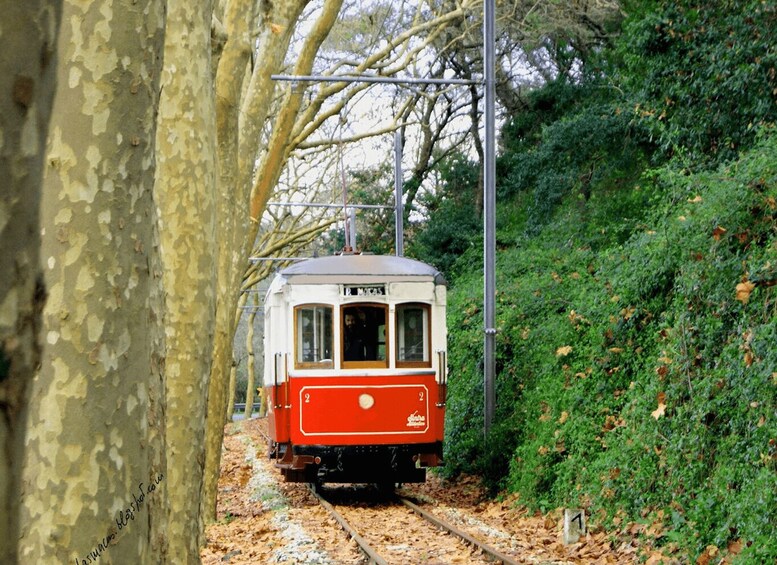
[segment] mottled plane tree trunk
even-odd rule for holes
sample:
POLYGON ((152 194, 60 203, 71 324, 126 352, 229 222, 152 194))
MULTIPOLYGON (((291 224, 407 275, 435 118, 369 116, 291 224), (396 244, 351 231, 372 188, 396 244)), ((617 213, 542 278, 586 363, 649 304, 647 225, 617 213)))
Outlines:
POLYGON ((43 316, 41 365, 31 387, 25 457, 23 463, 19 559, 24 563, 160 563, 166 561, 165 523, 169 479, 165 474, 164 363, 164 308, 156 207, 153 199, 155 131, 164 33, 164 0, 65 0, 58 43, 57 86, 48 140, 41 212, 41 254, 48 297, 43 316))
POLYGON ((46 134, 54 92, 56 60, 54 52, 62 0, 0 0, 0 41, 3 47, 0 57, 0 199, 0 371, 0 515, 0 563, 13 564, 17 562, 16 546, 19 519, 20 465, 24 448, 27 393, 40 357, 39 331, 45 294, 39 262, 40 232, 39 209, 46 134))
POLYGON ((230 368, 228 390, 225 412, 225 424, 232 421, 234 414, 235 391, 237 376, 237 362, 234 358, 230 368))
POLYGON ((217 319, 212 372, 209 395, 205 485, 203 503, 203 514, 206 521, 215 520, 216 490, 232 358, 232 346, 237 319, 236 315, 240 284, 247 265, 248 235, 250 229, 249 204, 256 152, 261 145, 261 129, 269 110, 273 88, 270 75, 280 69, 300 14, 309 0, 285 0, 271 3, 252 0, 230 0, 224 22, 228 37, 219 64, 216 82, 218 151, 220 168, 219 229, 220 244, 217 319), (257 48, 252 45, 252 33, 256 36, 257 48), (259 29, 250 27, 256 21, 259 29), (251 61, 254 48, 257 57, 251 61))
POLYGON ((160 212, 160 232, 166 299, 167 464, 168 490, 170 503, 167 533, 170 553, 176 563, 198 563, 201 534, 199 513, 204 463, 205 419, 215 317, 216 251, 215 208, 217 171, 216 166, 215 123, 210 37, 213 0, 169 0, 165 40, 164 67, 157 134, 157 173, 155 192, 160 212))
POLYGON ((220 240, 217 318, 212 372, 209 390, 206 450, 206 467, 203 496, 203 517, 207 523, 215 519, 217 485, 232 356, 232 347, 237 319, 236 315, 240 284, 247 266, 249 252, 253 245, 252 224, 259 220, 249 218, 250 201, 257 155, 262 145, 261 132, 271 105, 273 86, 270 76, 281 68, 300 15, 310 0, 280 0, 276 2, 257 2, 253 0, 230 0, 224 22, 228 37, 220 61, 216 80, 217 130, 220 176, 219 220, 218 227, 220 240), (251 41, 252 31, 258 45, 255 49, 251 41), (255 20, 259 29, 248 29, 255 20), (257 57, 251 62, 252 49, 257 57), (246 78, 250 82, 243 88, 246 78))
POLYGON ((255 0, 229 0, 223 20, 227 36, 218 64, 215 86, 216 106, 217 148, 219 167, 217 210, 217 229, 219 248, 217 264, 217 310, 212 367, 209 385, 206 427, 206 463, 201 505, 201 518, 205 524, 215 520, 217 488, 230 365, 232 357, 233 314, 236 302, 235 271, 238 267, 234 249, 236 240, 247 230, 247 208, 241 201, 237 176, 237 157, 240 99, 247 67, 251 59, 251 43, 249 28, 253 20, 255 0))
POLYGON ((256 382, 255 373, 255 367, 254 332, 254 325, 257 311, 259 306, 255 295, 250 306, 247 323, 246 347, 247 359, 247 381, 245 405, 245 419, 251 419, 253 412, 253 406, 255 398, 255 386, 256 382))

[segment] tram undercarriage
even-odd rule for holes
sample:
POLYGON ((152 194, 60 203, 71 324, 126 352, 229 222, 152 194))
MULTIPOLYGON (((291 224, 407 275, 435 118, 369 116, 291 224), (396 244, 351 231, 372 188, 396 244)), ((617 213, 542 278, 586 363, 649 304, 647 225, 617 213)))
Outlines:
POLYGON ((417 483, 424 482, 426 477, 426 468, 440 465, 442 461, 442 442, 425 444, 379 445, 348 445, 340 446, 275 444, 271 449, 271 456, 287 482, 334 483, 417 483))

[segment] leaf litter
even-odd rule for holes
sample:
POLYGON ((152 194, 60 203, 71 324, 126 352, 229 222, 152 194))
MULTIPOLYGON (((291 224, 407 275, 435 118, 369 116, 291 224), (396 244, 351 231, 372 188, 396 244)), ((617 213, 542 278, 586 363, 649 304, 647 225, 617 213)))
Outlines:
MULTIPOLYGON (((218 490, 217 522, 205 528, 206 545, 200 553, 204 565, 281 563, 342 565, 363 563, 364 559, 355 544, 329 516, 302 484, 283 483, 279 473, 265 456, 262 432, 267 426, 263 419, 228 424, 225 434, 218 490)), ((489 498, 475 476, 463 476, 453 480, 445 480, 430 472, 425 483, 404 485, 400 493, 417 499, 424 507, 463 530, 510 555, 519 563, 544 564, 618 565, 645 562, 670 564, 678 562, 633 537, 626 526, 616 535, 589 525, 589 531, 577 544, 565 545, 562 539, 563 509, 546 514, 531 513, 521 506, 515 494, 496 499, 489 498)), ((402 531, 402 519, 386 513, 382 531, 402 531)), ((446 563, 434 560, 427 554, 411 557, 406 553, 402 563, 446 563)), ((468 562, 466 555, 451 557, 451 563, 468 562)), ((447 536, 438 536, 431 544, 447 536)))

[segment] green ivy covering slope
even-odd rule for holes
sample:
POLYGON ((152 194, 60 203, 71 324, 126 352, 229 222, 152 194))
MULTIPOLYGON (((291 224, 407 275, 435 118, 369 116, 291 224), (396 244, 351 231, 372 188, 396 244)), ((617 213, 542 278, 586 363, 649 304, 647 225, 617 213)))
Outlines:
MULTIPOLYGON (((710 545, 720 549, 717 555, 743 563, 775 562, 777 555, 777 237, 777 103, 774 1, 720 2, 703 7, 684 0, 677 2, 642 2, 631 12, 621 43, 603 57, 600 71, 585 74, 576 85, 559 81, 529 95, 527 111, 507 122, 498 166, 497 305, 497 416, 488 438, 483 438, 482 331, 482 242, 471 226, 459 235, 457 259, 435 248, 433 234, 454 234, 440 222, 471 209, 472 203, 448 201, 446 213, 430 223, 425 246, 410 247, 421 259, 440 262, 452 281, 449 297, 450 371, 445 473, 476 472, 493 489, 519 493, 523 504, 540 509, 582 505, 596 522, 656 537, 684 561, 697 559, 710 545)), ((460 168, 447 170, 449 182, 470 178, 460 168)))
MULTIPOLYGON (((663 194, 664 205, 655 207, 627 241, 594 253, 577 220, 577 205, 565 206, 550 229, 520 246, 501 251, 498 261, 498 411, 491 437, 482 441, 482 351, 481 280, 477 272, 459 278, 450 296, 450 393, 447 444, 448 471, 480 472, 493 487, 518 492, 528 506, 546 508, 581 504, 603 519, 623 515, 629 519, 654 521, 659 512, 670 532, 666 540, 683 540, 691 553, 743 539, 745 543, 743 558, 777 559, 777 388, 777 193, 777 136, 770 135, 738 161, 714 171, 689 175, 666 168, 649 180, 652 194, 663 194)), ((642 184, 632 191, 638 195, 648 189, 642 184)))

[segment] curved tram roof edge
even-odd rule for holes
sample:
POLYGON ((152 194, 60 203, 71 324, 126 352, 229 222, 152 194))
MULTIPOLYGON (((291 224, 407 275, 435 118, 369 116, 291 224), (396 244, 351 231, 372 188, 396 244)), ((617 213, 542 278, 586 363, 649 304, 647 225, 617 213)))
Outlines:
POLYGON ((384 255, 345 255, 338 255, 308 259, 294 264, 281 270, 278 274, 292 283, 297 282, 307 282, 320 277, 335 277, 351 279, 355 277, 362 277, 376 280, 384 277, 389 278, 408 278, 412 279, 416 277, 432 281, 438 285, 446 285, 445 279, 441 272, 431 265, 410 258, 384 255))

